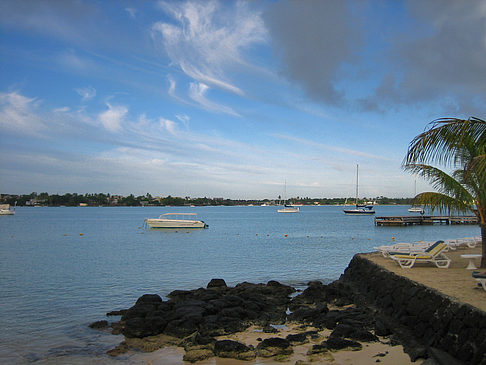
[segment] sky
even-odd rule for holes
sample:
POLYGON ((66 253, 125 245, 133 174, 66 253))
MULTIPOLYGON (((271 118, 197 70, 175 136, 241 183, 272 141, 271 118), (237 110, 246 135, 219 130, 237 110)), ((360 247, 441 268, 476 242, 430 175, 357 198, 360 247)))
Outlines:
POLYGON ((359 193, 360 197, 411 197, 416 192, 431 190, 427 183, 403 171, 402 164, 411 140, 437 118, 486 118, 486 0, 401 0, 203 1, 4 0, 0 2, 0 193, 27 194, 32 192, 65 193, 99 193, 243 199, 274 199, 285 193, 287 197, 350 197, 355 195, 356 168, 359 164, 359 193))

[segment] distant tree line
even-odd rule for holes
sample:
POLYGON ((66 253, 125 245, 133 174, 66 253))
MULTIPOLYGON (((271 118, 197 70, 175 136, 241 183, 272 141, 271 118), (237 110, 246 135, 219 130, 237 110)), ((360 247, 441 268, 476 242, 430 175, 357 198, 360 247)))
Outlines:
MULTIPOLYGON (((163 197, 154 197, 150 194, 135 196, 131 194, 127 196, 98 193, 79 194, 75 193, 68 193, 64 195, 32 192, 31 194, 22 195, 8 194, 0 194, 0 202, 12 205, 16 204, 19 206, 192 206, 224 206, 247 205, 277 205, 281 203, 280 198, 276 199, 250 200, 240 200, 220 198, 208 198, 174 197, 170 195, 163 197)), ((287 200, 287 204, 320 205, 343 205, 347 199, 349 204, 354 204, 354 198, 321 198, 295 197, 287 200)), ((410 205, 413 198, 389 198, 381 196, 374 198, 363 198, 359 203, 372 202, 381 205, 410 205)))

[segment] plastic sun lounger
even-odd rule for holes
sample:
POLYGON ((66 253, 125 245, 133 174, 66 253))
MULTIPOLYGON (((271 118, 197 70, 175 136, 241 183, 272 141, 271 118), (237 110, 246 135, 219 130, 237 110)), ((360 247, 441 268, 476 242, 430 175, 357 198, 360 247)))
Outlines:
POLYGON ((374 247, 374 249, 380 252, 384 257, 388 257, 394 254, 402 254, 419 253, 423 252, 429 248, 433 243, 431 242, 416 242, 412 243, 396 243, 390 246, 382 246, 374 247))
POLYGON ((374 247, 376 249, 381 252, 384 257, 390 257, 390 255, 405 254, 412 254, 427 253, 429 252, 440 243, 443 243, 443 241, 436 241, 435 243, 429 242, 419 242, 411 244, 409 243, 398 243, 394 245, 390 246, 386 246, 374 247))
POLYGON ((479 283, 480 283, 482 287, 486 292, 486 272, 474 271, 472 273, 472 277, 479 283))
POLYGON ((439 268, 449 268, 451 261, 446 255, 442 253, 448 246, 442 241, 438 241, 433 245, 429 249, 425 251, 420 253, 404 254, 400 254, 390 255, 390 259, 391 258, 400 265, 401 268, 411 268, 417 263, 431 263, 435 264, 439 268))

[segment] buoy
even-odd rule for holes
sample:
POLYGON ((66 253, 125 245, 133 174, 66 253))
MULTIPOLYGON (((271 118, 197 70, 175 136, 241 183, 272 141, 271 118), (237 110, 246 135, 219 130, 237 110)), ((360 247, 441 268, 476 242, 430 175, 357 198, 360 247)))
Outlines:
POLYGON ((78 235, 82 236, 85 234, 81 233, 78 235))
POLYGON ((283 235, 286 237, 288 237, 288 234, 283 235))

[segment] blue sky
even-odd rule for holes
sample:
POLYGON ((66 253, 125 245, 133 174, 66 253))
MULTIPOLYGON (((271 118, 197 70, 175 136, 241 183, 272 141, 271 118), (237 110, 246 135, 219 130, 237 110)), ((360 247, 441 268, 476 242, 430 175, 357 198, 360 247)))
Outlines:
MULTIPOLYGON (((334 197, 354 196, 356 164, 360 165, 360 196, 410 197, 414 192, 414 177, 402 171, 401 164, 410 141, 434 119, 444 117, 486 117, 486 1, 123 1, 5 0, 0 3, 0 192, 21 194, 29 192, 143 194, 199 197, 254 198, 277 198, 287 185, 287 196, 334 197)), ((425 182, 417 180, 417 191, 430 190, 425 182)))

